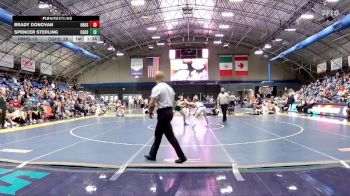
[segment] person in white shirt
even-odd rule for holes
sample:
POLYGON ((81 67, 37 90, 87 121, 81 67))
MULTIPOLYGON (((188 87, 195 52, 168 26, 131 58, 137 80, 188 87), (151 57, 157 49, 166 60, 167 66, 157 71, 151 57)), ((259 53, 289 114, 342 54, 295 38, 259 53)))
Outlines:
POLYGON ((224 88, 221 88, 221 91, 218 96, 217 100, 217 104, 220 105, 221 109, 222 109, 223 117, 223 119, 224 123, 227 119, 226 115, 229 102, 229 95, 225 90, 224 88))
POLYGON ((149 102, 148 98, 145 98, 144 103, 145 103, 145 107, 148 107, 149 102))
POLYGON ((175 93, 173 89, 169 85, 164 82, 164 73, 160 71, 156 71, 155 77, 157 84, 152 90, 150 103, 149 104, 149 114, 150 118, 153 118, 153 112, 157 104, 157 118, 158 120, 155 131, 155 137, 154 142, 148 155, 145 155, 145 158, 152 161, 156 161, 156 156, 160 145, 163 134, 165 135, 169 142, 175 150, 179 159, 176 160, 175 163, 184 163, 187 159, 182 150, 175 136, 172 128, 171 121, 173 118, 173 108, 175 99, 175 93))
POLYGON ((232 106, 236 106, 235 105, 236 98, 234 94, 232 93, 229 97, 230 101, 230 105, 232 106))

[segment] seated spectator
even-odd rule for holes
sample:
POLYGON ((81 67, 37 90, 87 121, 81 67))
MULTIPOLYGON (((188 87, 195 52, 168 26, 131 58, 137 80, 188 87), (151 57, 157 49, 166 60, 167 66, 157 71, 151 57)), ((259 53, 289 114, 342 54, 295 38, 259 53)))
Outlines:
POLYGON ((48 102, 47 102, 42 106, 43 110, 44 119, 46 120, 50 120, 55 119, 55 113, 54 115, 53 110, 52 108, 48 102))
POLYGON ((86 116, 86 112, 83 107, 82 104, 81 105, 77 99, 74 104, 74 109, 75 115, 77 115, 86 116))
POLYGON ((213 109, 212 110, 212 115, 214 116, 218 116, 219 112, 219 109, 218 109, 216 104, 215 104, 213 109))
POLYGON ((26 122, 27 117, 25 111, 24 113, 24 109, 23 106, 19 107, 13 114, 12 118, 13 122, 15 122, 20 125, 25 125, 27 121, 26 122))
POLYGON ((53 110, 55 115, 55 119, 64 119, 64 111, 62 106, 62 102, 58 99, 56 99, 54 103, 54 105, 53 110))
POLYGON ((298 113, 302 113, 304 107, 306 107, 306 102, 307 101, 303 100, 296 106, 296 108, 298 112, 298 113))
POLYGON ((255 99, 255 97, 251 100, 255 101, 251 103, 252 105, 253 112, 252 114, 254 115, 265 114, 264 112, 265 110, 263 98, 258 94, 257 94, 255 99))
POLYGON ((5 118, 7 123, 8 121, 9 125, 8 123, 7 126, 6 125, 6 124, 5 122, 5 127, 9 127, 11 127, 15 125, 17 125, 17 123, 13 122, 14 113, 16 110, 13 106, 13 104, 11 103, 7 103, 6 117, 5 118))
POLYGON ((99 116, 105 114, 106 114, 106 111, 103 107, 102 108, 100 104, 96 104, 95 107, 96 105, 96 109, 95 116, 99 116))
POLYGON ((33 105, 32 110, 28 113, 29 117, 31 123, 35 124, 41 119, 39 109, 38 111, 38 107, 37 105, 33 105))

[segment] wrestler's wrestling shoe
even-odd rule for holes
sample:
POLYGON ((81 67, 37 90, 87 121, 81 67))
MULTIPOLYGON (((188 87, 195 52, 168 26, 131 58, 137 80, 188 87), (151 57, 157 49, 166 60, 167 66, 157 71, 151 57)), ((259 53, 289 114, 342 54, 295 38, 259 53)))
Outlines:
POLYGON ((179 164, 184 162, 188 160, 187 159, 185 156, 184 158, 180 158, 176 160, 175 159, 175 163, 178 163, 179 164))
POLYGON ((150 155, 144 155, 144 157, 148 160, 152 161, 156 161, 156 158, 150 155))

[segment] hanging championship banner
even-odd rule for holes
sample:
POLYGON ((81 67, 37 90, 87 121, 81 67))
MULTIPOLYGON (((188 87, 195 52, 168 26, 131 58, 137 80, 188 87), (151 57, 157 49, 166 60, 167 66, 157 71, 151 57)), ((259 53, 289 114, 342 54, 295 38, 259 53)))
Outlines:
POLYGON ((14 68, 14 56, 2 53, 0 53, 0 66, 10 68, 14 68))
POLYGON ((334 59, 331 60, 331 70, 337 70, 342 68, 342 57, 334 59))
POLYGON ((131 77, 134 78, 143 78, 143 58, 131 58, 131 77))
POLYGON ((52 75, 52 69, 53 71, 52 65, 45 63, 41 63, 40 66, 40 73, 48 75, 52 75))
POLYGON ((326 62, 322 63, 321 63, 317 65, 317 73, 322 73, 327 71, 327 66, 326 62))
POLYGON ((35 72, 35 61, 29 60, 31 59, 23 58, 22 56, 21 61, 21 69, 27 71, 31 72, 35 72))

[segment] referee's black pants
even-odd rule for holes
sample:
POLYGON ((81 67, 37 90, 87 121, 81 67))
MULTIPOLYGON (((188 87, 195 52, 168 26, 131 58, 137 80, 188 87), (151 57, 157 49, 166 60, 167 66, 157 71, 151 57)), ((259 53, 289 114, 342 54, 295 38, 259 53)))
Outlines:
POLYGON ((226 121, 227 119, 227 112, 228 104, 223 104, 221 105, 220 105, 222 110, 223 116, 223 121, 226 121))
POLYGON ((170 122, 173 118, 173 111, 171 107, 167 108, 157 109, 158 118, 158 121, 156 126, 154 142, 152 146, 149 154, 153 157, 156 158, 157 152, 159 148, 163 134, 165 135, 171 145, 172 145, 176 152, 178 157, 182 159, 186 158, 173 132, 172 126, 170 122))

